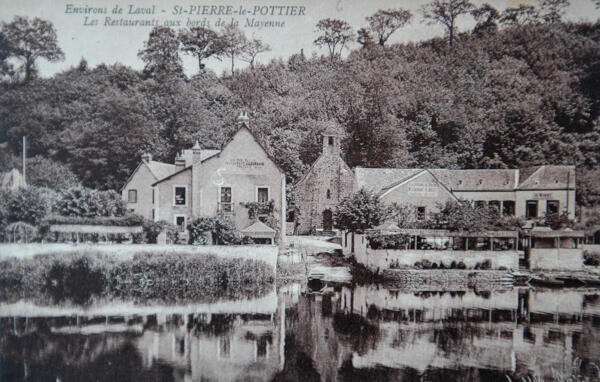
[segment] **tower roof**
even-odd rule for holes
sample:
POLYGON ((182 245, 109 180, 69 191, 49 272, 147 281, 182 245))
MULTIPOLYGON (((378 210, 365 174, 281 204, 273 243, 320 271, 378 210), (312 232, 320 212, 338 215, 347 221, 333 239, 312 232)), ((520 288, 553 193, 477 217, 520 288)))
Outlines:
POLYGON ((325 136, 342 136, 344 135, 344 131, 342 127, 336 122, 331 120, 324 123, 324 129, 322 135, 325 136))

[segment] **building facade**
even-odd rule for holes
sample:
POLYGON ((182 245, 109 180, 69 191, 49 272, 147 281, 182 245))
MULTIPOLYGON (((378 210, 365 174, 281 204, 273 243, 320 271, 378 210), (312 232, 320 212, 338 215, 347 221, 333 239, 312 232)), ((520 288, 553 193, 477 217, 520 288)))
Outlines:
POLYGON ((340 200, 352 193, 354 177, 351 169, 340 156, 340 135, 335 129, 330 129, 323 136, 322 153, 303 177, 295 185, 296 197, 295 203, 296 209, 295 217, 296 225, 296 232, 304 234, 313 233, 317 231, 331 231, 333 227, 333 214, 340 200))
POLYGON ((277 240, 285 235, 285 216, 286 210, 285 187, 285 175, 270 157, 249 129, 247 116, 243 115, 240 119, 240 129, 221 150, 203 150, 198 143, 190 150, 184 150, 176 160, 174 165, 169 165, 169 173, 157 179, 150 166, 143 161, 122 190, 122 195, 132 210, 156 221, 163 220, 179 226, 183 233, 191 220, 200 216, 227 216, 234 222, 238 231, 248 233, 251 237, 254 232, 261 233, 257 237, 261 243, 268 237, 277 240), (267 221, 271 228, 256 220, 257 216, 250 216, 249 209, 256 206, 272 206, 270 216, 258 216, 258 219, 267 221), (131 196, 137 194, 137 200, 131 196))
POLYGON ((438 211, 440 206, 451 200, 467 200, 478 206, 496 209, 501 215, 521 217, 532 220, 550 213, 567 214, 570 219, 575 219, 575 166, 553 165, 545 165, 522 169, 468 169, 462 170, 440 169, 369 168, 357 167, 351 170, 340 156, 339 136, 330 137, 326 133, 323 140, 323 153, 298 183, 295 188, 297 213, 296 222, 296 231, 301 234, 318 232, 329 228, 329 211, 335 212, 336 207, 342 198, 361 189, 370 190, 387 204, 395 203, 412 206, 417 219, 425 218, 429 213, 438 211), (333 137, 333 146, 328 145, 333 137))

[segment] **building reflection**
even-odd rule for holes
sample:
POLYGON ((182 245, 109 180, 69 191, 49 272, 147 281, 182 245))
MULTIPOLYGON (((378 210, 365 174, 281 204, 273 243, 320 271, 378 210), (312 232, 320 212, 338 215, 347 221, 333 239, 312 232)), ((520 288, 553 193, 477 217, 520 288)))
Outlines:
POLYGON ((137 314, 114 316, 88 316, 22 317, 0 317, 2 341, 0 345, 2 360, 0 380, 81 380, 77 376, 81 370, 95 370, 109 356, 111 364, 103 366, 117 372, 111 382, 130 380, 214 381, 253 380, 259 381, 271 379, 284 366, 285 302, 285 290, 280 290, 281 299, 274 295, 276 303, 269 314, 263 306, 256 308, 261 313, 239 311, 244 304, 230 304, 232 313, 225 313, 221 303, 220 313, 202 312, 190 313, 190 306, 161 308, 159 313, 141 315, 137 314), (186 313, 177 313, 178 309, 186 313), (137 372, 131 374, 130 369, 137 372))
POLYGON ((403 370, 400 376, 419 375, 427 381, 445 377, 426 378, 437 370, 472 370, 506 380, 507 375, 519 379, 528 375, 550 378, 555 374, 569 375, 577 363, 593 368, 592 364, 599 365, 598 346, 600 307, 597 293, 578 290, 533 290, 516 288, 502 291, 459 291, 455 292, 429 291, 406 292, 371 285, 367 286, 332 288, 325 295, 309 296, 298 307, 313 317, 309 326, 300 331, 311 333, 307 351, 312 351, 317 368, 324 379, 339 380, 340 369, 356 377, 362 371, 376 372, 385 369, 403 370), (325 352, 331 357, 322 357, 325 352))
POLYGON ((41 316, 37 314, 5 315, 0 308, 1 339, 0 380, 81 380, 86 372, 100 381, 230 381, 235 380, 336 381, 353 380, 494 381, 519 380, 530 375, 552 381, 556 375, 572 375, 574 365, 582 375, 591 375, 600 363, 600 295, 594 290, 537 290, 522 288, 488 291, 416 291, 396 290, 374 285, 358 286, 334 284, 314 293, 299 285, 280 287, 273 295, 273 302, 252 308, 250 303, 220 304, 216 311, 189 305, 131 310, 122 315, 98 314, 114 310, 97 307, 89 309, 97 314, 41 316))

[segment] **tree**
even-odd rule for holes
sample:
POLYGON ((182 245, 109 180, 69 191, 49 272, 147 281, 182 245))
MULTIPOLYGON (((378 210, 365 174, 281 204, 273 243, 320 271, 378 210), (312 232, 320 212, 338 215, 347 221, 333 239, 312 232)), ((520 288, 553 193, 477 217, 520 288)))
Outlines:
POLYGON ((364 47, 370 46, 374 41, 370 31, 366 28, 360 28, 357 32, 357 42, 364 47))
POLYGON ((383 223, 387 218, 391 217, 392 212, 384 203, 380 201, 377 195, 365 189, 361 189, 353 194, 341 200, 334 214, 334 223, 336 228, 347 230, 354 232, 363 232, 368 229, 375 227, 383 223))
POLYGON ((10 51, 7 39, 0 30, 0 78, 7 75, 12 76, 13 74, 12 69, 12 65, 7 61, 10 56, 10 51))
POLYGON ((264 44, 260 39, 254 38, 252 40, 248 41, 243 50, 243 52, 240 58, 244 61, 248 62, 252 71, 254 68, 254 63, 257 55, 271 50, 270 45, 264 44))
POLYGON ((546 22, 551 24, 556 23, 561 21, 561 17, 565 10, 570 4, 569 0, 539 0, 539 4, 540 12, 542 19, 546 22))
POLYGON ((333 59, 336 55, 340 55, 346 44, 354 40, 354 34, 350 25, 344 20, 326 18, 319 21, 316 25, 316 32, 320 33, 319 37, 314 42, 315 45, 319 47, 323 46, 327 46, 329 51, 330 57, 333 59))
POLYGON ((23 63, 19 71, 24 73, 23 82, 27 83, 37 74, 36 59, 43 58, 51 62, 56 62, 64 59, 64 54, 58 45, 56 32, 51 22, 36 17, 30 22, 28 18, 23 16, 16 16, 11 23, 3 23, 1 31, 5 39, 5 49, 8 48, 9 57, 15 57, 23 63))
POLYGON ((157 26, 152 29, 147 40, 144 44, 144 48, 138 52, 138 56, 146 63, 144 70, 145 74, 150 77, 166 74, 174 74, 179 76, 183 76, 183 68, 179 52, 179 48, 180 42, 175 31, 169 27, 157 26))
POLYGON ((182 51, 197 57, 198 61, 199 69, 201 72, 206 66, 201 62, 213 56, 217 57, 223 53, 224 44, 222 38, 218 34, 218 33, 210 29, 201 27, 193 27, 188 30, 184 30, 180 31, 179 36, 182 46, 182 51))
POLYGON ((411 20, 412 16, 410 11, 402 9, 390 9, 386 10, 380 10, 371 16, 365 17, 369 24, 369 28, 378 40, 379 45, 384 46, 391 35, 400 28, 406 25, 411 20))
POLYGON ((245 52, 245 48, 247 44, 247 39, 243 31, 233 24, 228 24, 222 29, 223 49, 223 54, 231 59, 231 68, 232 78, 234 75, 234 61, 235 57, 240 55, 245 52))
POLYGON ((506 8, 502 14, 500 18, 500 23, 507 25, 516 25, 535 24, 539 23, 540 16, 537 10, 533 6, 523 5, 518 6, 520 7, 512 8, 506 8))
POLYGON ((497 30, 497 22, 500 18, 500 14, 494 7, 487 3, 486 3, 481 6, 472 10, 471 15, 476 19, 477 23, 473 31, 476 34, 480 34, 486 32, 493 32, 497 30))
POLYGON ((449 40, 449 46, 453 45, 454 38, 456 31, 456 21, 459 16, 470 13, 473 10, 474 6, 469 0, 433 0, 432 2, 422 6, 421 10, 423 17, 427 22, 429 24, 441 23, 446 27, 449 40))
POLYGON ((39 187, 44 187, 56 190, 73 187, 79 184, 77 177, 67 166, 41 156, 36 156, 27 160, 27 184, 39 187))

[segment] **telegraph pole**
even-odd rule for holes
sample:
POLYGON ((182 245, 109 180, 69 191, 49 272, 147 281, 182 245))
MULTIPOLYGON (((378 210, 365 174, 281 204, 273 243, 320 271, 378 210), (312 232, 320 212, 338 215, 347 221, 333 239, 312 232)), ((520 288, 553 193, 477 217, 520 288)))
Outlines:
POLYGON ((26 186, 26 136, 23 136, 22 141, 22 170, 23 182, 23 186, 26 186))

